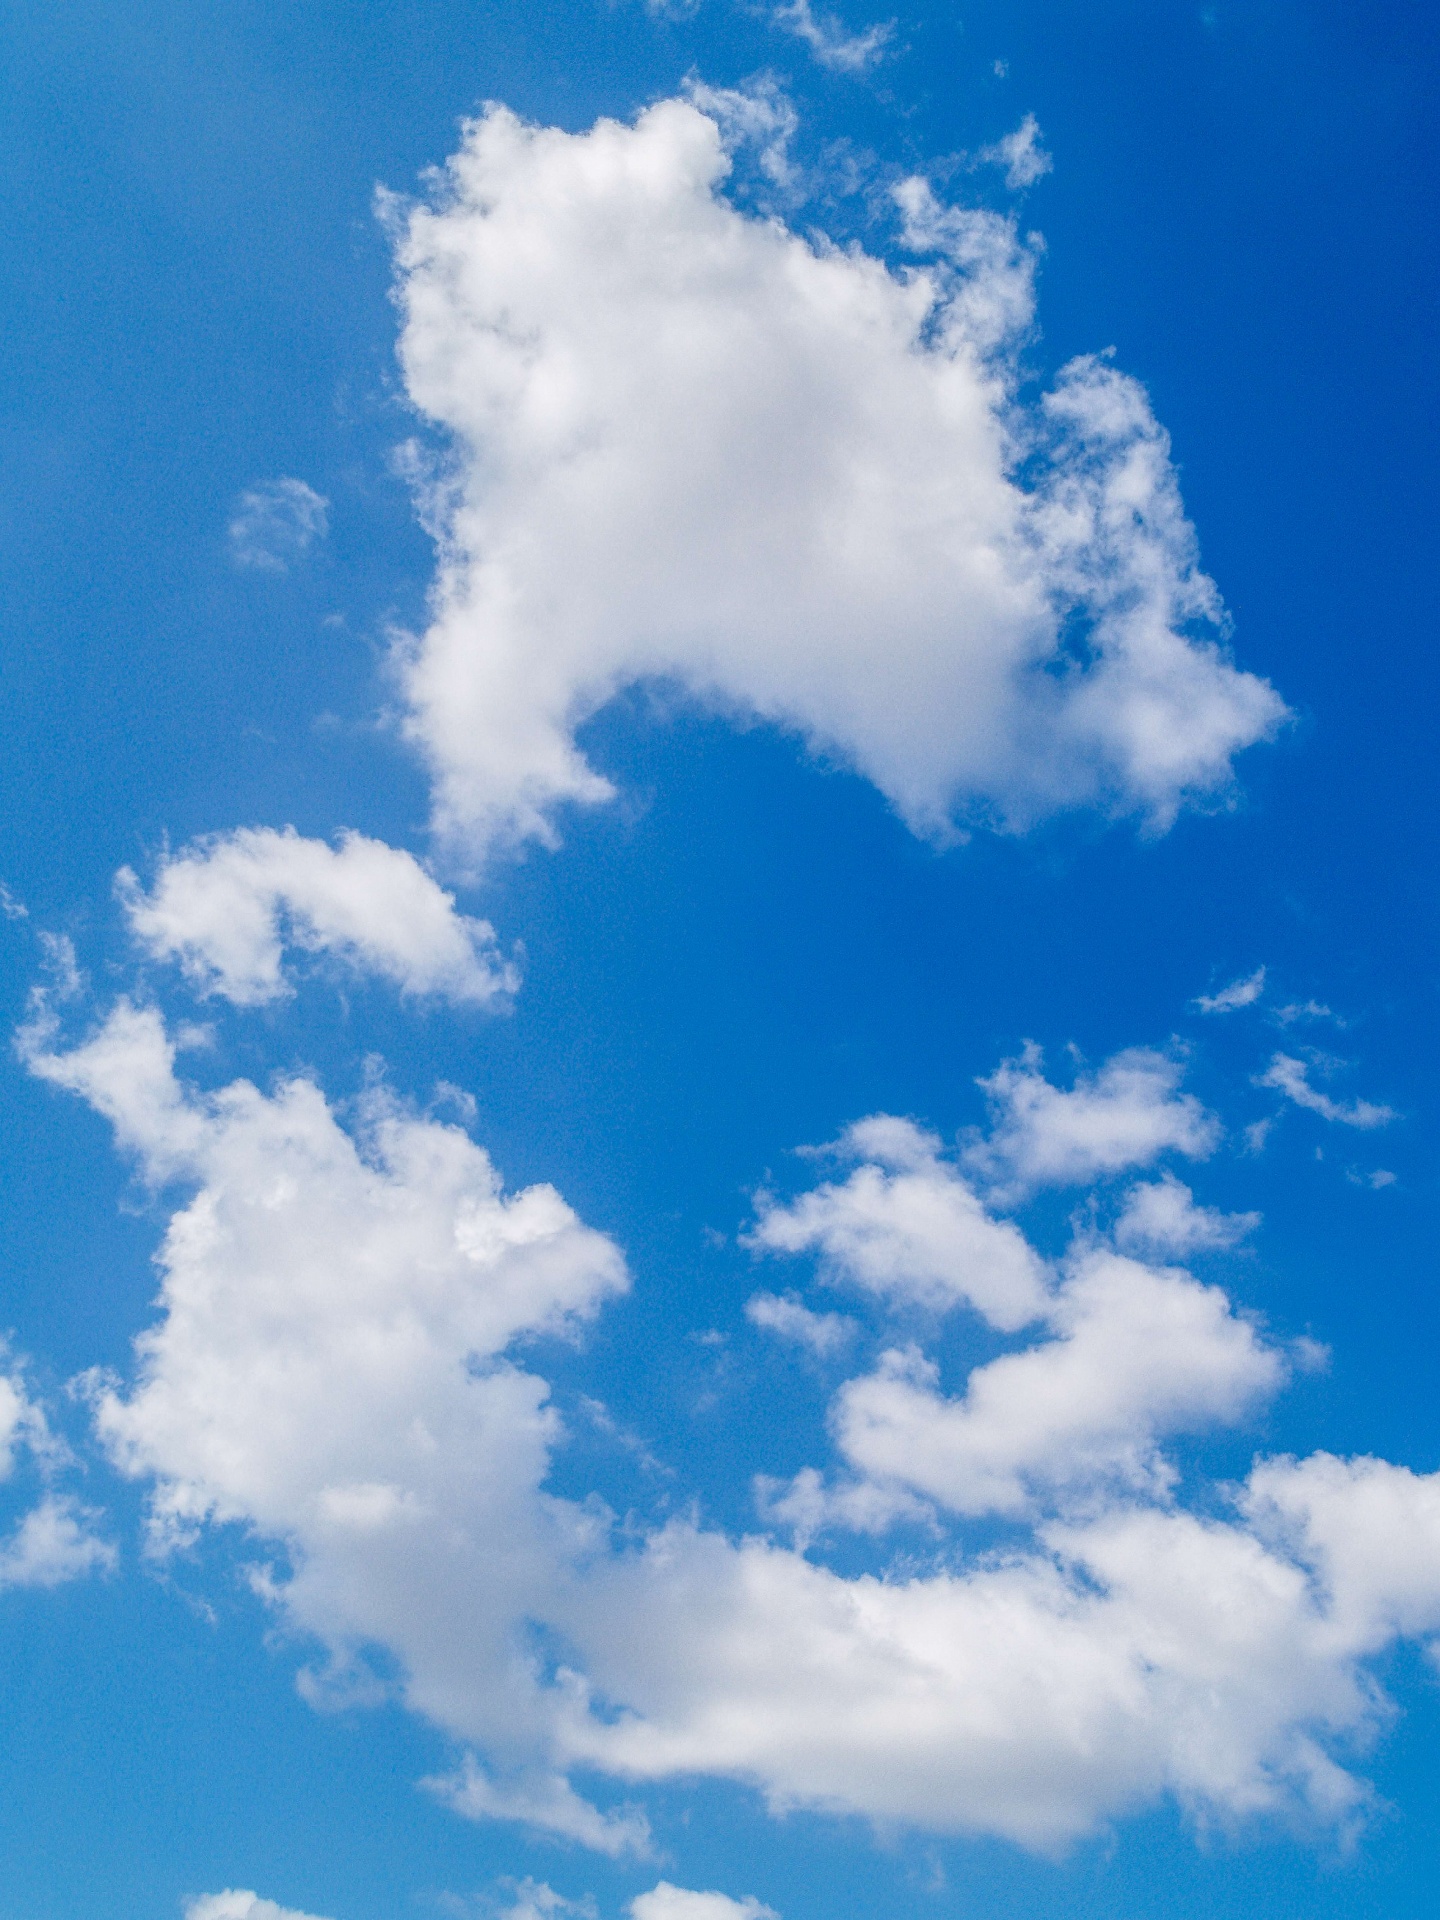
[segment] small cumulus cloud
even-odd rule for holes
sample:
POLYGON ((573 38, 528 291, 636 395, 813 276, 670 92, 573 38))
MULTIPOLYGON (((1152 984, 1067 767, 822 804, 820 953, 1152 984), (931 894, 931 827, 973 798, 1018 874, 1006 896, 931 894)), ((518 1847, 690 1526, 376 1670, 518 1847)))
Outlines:
POLYGON ((745 1317, 757 1328, 807 1349, 818 1357, 827 1357, 843 1349, 856 1333, 856 1324, 846 1316, 830 1312, 818 1313, 808 1308, 791 1292, 784 1295, 762 1292, 751 1297, 745 1304, 745 1317))
POLYGON ((696 1891, 680 1887, 662 1880, 649 1892, 636 1897, 630 1904, 631 1920, 779 1920, 773 1910, 750 1895, 739 1900, 715 1891, 696 1891))
POLYGON ((329 501, 300 479, 285 477, 259 483, 241 493, 227 528, 230 552, 234 564, 243 569, 284 574, 327 534, 329 501))
POLYGON ((319 1920, 319 1917, 294 1909, 282 1907, 250 1890, 230 1889, 221 1892, 202 1895, 190 1901, 185 1908, 185 1920, 319 1920))
POLYGON ((1043 147, 1040 128, 1035 115, 1029 112, 1014 131, 995 144, 982 149, 978 157, 980 162, 1004 168, 1006 184, 1012 191, 1023 191, 1053 170, 1053 158, 1043 147))

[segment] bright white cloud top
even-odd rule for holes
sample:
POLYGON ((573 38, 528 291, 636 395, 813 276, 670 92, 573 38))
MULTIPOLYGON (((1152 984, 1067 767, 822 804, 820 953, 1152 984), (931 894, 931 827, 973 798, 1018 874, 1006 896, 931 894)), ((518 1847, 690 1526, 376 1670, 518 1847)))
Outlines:
MULTIPOLYGON (((942 1832, 985 1832, 1052 1849, 1161 1794, 1230 1818, 1298 1808, 1342 1826, 1363 1811, 1368 1791, 1342 1761, 1385 1713, 1368 1661, 1396 1640, 1440 1632, 1440 1482, 1376 1460, 1262 1459, 1238 1490, 1204 1489, 1202 1512, 1181 1504, 1171 1438, 1240 1422, 1314 1352, 1275 1341, 1215 1285, 1120 1252, 1088 1228, 1052 1263, 981 1199, 959 1162, 913 1123, 877 1115, 845 1136, 854 1171, 759 1212, 756 1253, 819 1256, 823 1271, 911 1332, 837 1386, 830 1411, 836 1458, 790 1490, 757 1489, 771 1528, 737 1540, 694 1517, 622 1531, 603 1507, 548 1491, 550 1460, 565 1436, 544 1380, 512 1350, 536 1330, 577 1328, 627 1285, 621 1255, 545 1187, 506 1197, 486 1156, 464 1134, 375 1098, 348 1132, 309 1081, 199 1093, 182 1083, 159 1015, 122 1002, 88 1040, 65 1052, 42 1023, 29 1038, 31 1068, 104 1112, 149 1177, 190 1188, 165 1235, 160 1318, 137 1342, 134 1385, 96 1384, 97 1431, 121 1470, 151 1484, 154 1540, 163 1551, 211 1524, 238 1524, 274 1557, 255 1585, 286 1622, 328 1650, 305 1684, 315 1698, 383 1698, 364 1649, 385 1649, 405 1703, 473 1749, 436 1787, 459 1811, 539 1826, 612 1854, 648 1846, 642 1810, 593 1805, 569 1779, 578 1766, 631 1794, 648 1781, 708 1775, 749 1783, 776 1809, 799 1805, 942 1832), (885 1533, 916 1521, 950 1545, 932 1572, 841 1575, 806 1545, 839 1528, 885 1533), (913 1331, 915 1313, 988 1322, 1002 1349, 952 1386, 913 1331), (1014 1527, 1004 1547, 968 1555, 953 1524, 980 1515, 1014 1527), (536 1632, 567 1651, 557 1666, 541 1660, 536 1632)), ((1202 1122, 1153 1055, 1125 1054, 1085 1085, 1133 1102, 1135 1061, 1149 1062, 1141 1106, 1186 1121, 1086 1163, 1098 1177, 1196 1144, 1202 1122)), ((1182 1189, 1164 1200, 1173 1239, 1189 1205, 1182 1189)))
POLYGON ((690 1890, 662 1880, 652 1890, 636 1897, 630 1904, 631 1920, 777 1920, 774 1911, 751 1896, 738 1900, 719 1892, 690 1890))
POLYGON ((185 1910, 185 1920, 319 1920, 319 1917, 303 1913, 297 1909, 285 1908, 248 1890, 230 1889, 217 1893, 203 1895, 188 1903, 185 1910))
POLYGON ((1075 361, 1035 406, 1021 401, 1014 356, 1034 323, 1033 256, 1005 218, 940 205, 921 179, 894 192, 904 269, 743 213, 720 192, 731 166, 720 124, 692 100, 668 99, 627 125, 602 120, 584 135, 527 125, 498 106, 470 125, 431 202, 410 209, 397 236, 402 365, 410 396, 454 450, 426 501, 442 554, 431 625, 403 658, 412 734, 433 768, 437 825, 455 847, 529 835, 552 842, 564 803, 598 803, 612 791, 577 745, 576 730, 623 686, 659 676, 718 707, 768 719, 872 780, 916 832, 943 840, 971 817, 1018 825, 1057 808, 1091 804, 1166 825, 1184 802, 1224 795, 1237 751, 1274 732, 1286 712, 1274 690, 1229 661, 1223 612, 1181 503, 1165 437, 1140 387, 1099 358, 1075 361))
POLYGON ((193 985, 246 1007, 274 1000, 292 991, 282 966, 284 947, 330 955, 355 971, 375 974, 409 994, 483 1006, 503 1002, 520 984, 517 967, 500 957, 492 925, 457 913, 454 900, 410 854, 354 832, 342 834, 337 847, 284 830, 250 828, 218 835, 162 860, 148 894, 127 867, 116 877, 135 939, 156 958, 179 961, 193 985))

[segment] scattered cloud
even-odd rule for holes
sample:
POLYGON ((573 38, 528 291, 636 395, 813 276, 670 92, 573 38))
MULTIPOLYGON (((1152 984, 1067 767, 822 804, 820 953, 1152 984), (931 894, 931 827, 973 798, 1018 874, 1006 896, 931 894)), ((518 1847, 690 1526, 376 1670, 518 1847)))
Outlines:
POLYGON ((860 1163, 843 1183, 827 1182, 785 1206, 762 1194, 748 1243, 758 1251, 819 1254, 823 1276, 897 1304, 940 1313, 965 1304, 1002 1330, 1014 1331, 1036 1318, 1045 1298, 1044 1265, 1013 1224, 993 1219, 957 1167, 942 1157, 939 1140, 905 1120, 882 1115, 854 1124, 843 1137, 838 1151, 860 1163))
MULTIPOLYGON (((1348 1102, 1338 1102, 1310 1083, 1308 1064, 1292 1056, 1276 1052, 1264 1074, 1258 1077, 1257 1084, 1280 1092, 1292 1103, 1329 1121, 1364 1130, 1376 1128, 1387 1124, 1398 1116, 1391 1107, 1359 1099, 1348 1102)), ((1328 1070, 1339 1063, 1321 1062, 1328 1070)))
POLYGON ((284 574, 328 533, 328 500, 299 479, 284 477, 261 483, 241 493, 228 526, 229 547, 234 565, 245 569, 284 574))
MULTIPOLYGON (((649 1824, 642 1812, 630 1807, 603 1813, 581 1797, 563 1774, 531 1768, 508 1780, 498 1779, 468 1752, 456 1774, 428 1779, 421 1783, 454 1811, 470 1819, 512 1821, 543 1834, 571 1841, 612 1858, 652 1853, 649 1824)), ((537 1911, 548 1920, 549 1909, 537 1905, 537 1911)))
POLYGON ((1266 978, 1266 968, 1262 965, 1249 975, 1238 979, 1212 995, 1197 995, 1194 1004, 1203 1014, 1215 1014, 1231 1012, 1254 1004, 1263 994, 1266 978))
POLYGON ((482 1005, 501 1003, 519 987, 518 969, 500 956, 491 924, 457 914, 454 901, 410 854, 354 832, 343 834, 336 848, 288 829, 240 829, 202 841, 162 860, 148 894, 128 867, 120 870, 116 884, 135 938, 157 959, 177 959, 198 991, 220 994, 238 1005, 264 1004, 291 991, 281 965, 284 947, 334 956, 355 970, 376 974, 408 993, 482 1005))
POLYGON ((69 1497, 48 1494, 21 1519, 9 1537, 0 1543, 0 1589, 53 1587, 93 1572, 113 1569, 117 1559, 116 1548, 94 1530, 102 1515, 69 1497))
POLYGON ((772 10, 771 18, 776 26, 802 40, 819 64, 833 70, 857 74, 866 71, 881 59, 893 37, 896 23, 873 24, 859 33, 851 33, 838 18, 831 14, 816 15, 809 0, 788 0, 772 10))
POLYGON ((820 1358, 831 1357, 849 1345, 858 1330, 855 1321, 834 1312, 818 1313, 808 1308, 792 1292, 782 1296, 760 1291, 745 1303, 745 1316, 752 1324, 783 1339, 804 1347, 820 1358))
POLYGON ((415 206, 396 229, 402 365, 410 400, 450 438, 454 460, 421 503, 442 549, 430 628, 398 654, 411 736, 430 762, 438 831, 472 858, 506 839, 555 840, 564 807, 605 802, 614 790, 576 745, 576 728, 624 686, 659 677, 724 710, 765 718, 872 781, 916 832, 942 842, 974 818, 1018 829, 1052 810, 1085 805, 1138 814, 1158 831, 1184 803, 1225 796, 1238 750, 1273 733, 1286 712, 1274 690, 1229 662, 1224 614, 1184 515, 1166 438, 1141 388, 1100 358, 1072 362, 1037 408, 1020 402, 1016 354, 1034 324, 1033 249, 998 215, 942 205, 919 179, 896 188, 901 245, 917 258, 905 271, 738 210, 721 191, 731 164, 719 98, 696 95, 578 134, 528 125, 499 106, 469 124, 432 203, 415 206))
POLYGON ((112 1569, 117 1560, 116 1548, 96 1531, 103 1516, 70 1495, 57 1491, 52 1483, 73 1461, 69 1449, 52 1430, 44 1408, 28 1386, 22 1363, 0 1342, 0 1477, 0 1481, 12 1480, 22 1459, 39 1473, 44 1489, 37 1503, 19 1517, 8 1535, 0 1538, 0 1590, 54 1587, 87 1574, 112 1569))
MULTIPOLYGON (((619 1252, 544 1187, 507 1197, 485 1154, 465 1135, 375 1096, 347 1132, 310 1081, 200 1093, 181 1082, 160 1016, 122 1002, 85 1042, 61 1052, 52 1029, 31 1032, 30 1068, 106 1113, 149 1177, 190 1187, 164 1235, 159 1318, 137 1343, 133 1380, 91 1382, 97 1430, 119 1469, 149 1483, 154 1551, 228 1521, 278 1553, 252 1582, 283 1622, 325 1647, 336 1671, 362 1669, 365 1648, 384 1648, 399 1678, 382 1685, 469 1750, 431 1789, 471 1816, 516 1820, 616 1856, 648 1844, 642 1810, 586 1802, 571 1783, 576 1768, 632 1794, 647 1782, 708 1775, 754 1786, 776 1810, 802 1806, 939 1832, 985 1832, 1051 1851, 1168 1792, 1192 1809, 1232 1818, 1300 1809, 1341 1828, 1364 1813, 1368 1791, 1337 1758, 1380 1726, 1387 1707, 1368 1664, 1395 1640, 1440 1634, 1440 1480, 1376 1461, 1261 1460, 1236 1494, 1206 1488, 1204 1512, 1186 1510, 1166 1443, 1178 1433, 1237 1422, 1307 1357, 1269 1338, 1216 1287, 1114 1252, 1085 1229, 1054 1265, 988 1210, 933 1137, 911 1122, 878 1116, 849 1131, 839 1150, 859 1164, 785 1206, 762 1204, 753 1243, 764 1252, 810 1253, 881 1310, 971 1307, 1021 1343, 977 1364, 954 1391, 922 1344, 898 1345, 835 1392, 830 1415, 838 1467, 756 1487, 762 1514, 795 1536, 731 1538, 690 1518, 644 1530, 548 1490, 549 1461, 563 1433, 545 1384, 514 1347, 539 1329, 575 1329, 627 1284, 619 1252), (1018 1531, 1003 1557, 947 1552, 937 1570, 844 1574, 802 1551, 827 1528, 949 1524, 975 1512, 1007 1515, 1018 1531), (536 1656, 536 1633, 568 1650, 559 1671, 536 1656)), ((1180 1104, 1172 1061, 1131 1053, 1084 1090, 1167 1113, 1165 1139, 1208 1140, 1209 1118, 1180 1104)), ((1102 1176, 1116 1158, 1085 1149, 1102 1176)))
POLYGON ((1351 1184, 1363 1187, 1373 1191, 1381 1191, 1398 1184, 1398 1175, 1392 1170, 1380 1168, 1374 1169, 1365 1169, 1354 1167, 1347 1169, 1346 1178, 1351 1184))
POLYGON ((577 1916, 577 1920, 597 1920, 597 1907, 592 1895, 570 1900, 546 1884, 527 1877, 517 1882, 505 1882, 509 1897, 498 1913, 497 1920, 565 1920, 565 1916, 577 1916))
POLYGON ((1147 1166, 1168 1150, 1201 1160, 1213 1152, 1221 1136, 1220 1122, 1192 1095, 1178 1092, 1184 1069, 1182 1059, 1150 1049, 1130 1049, 1117 1054, 1093 1074, 1079 1073, 1072 1088, 1064 1091, 1044 1078, 1041 1050, 1032 1045, 978 1083, 986 1093, 993 1114, 989 1134, 975 1138, 966 1154, 967 1163, 1001 1198, 1016 1197, 1033 1188, 1082 1184, 1135 1167, 1147 1166))
POLYGON ((1272 1017, 1283 1026, 1305 1021, 1330 1021, 1342 1026, 1346 1023, 1327 1006, 1312 999, 1304 1002, 1289 1004, 1276 1009, 1272 1017))
POLYGON ((1015 130, 997 143, 981 150, 977 157, 981 163, 1000 166, 1004 171, 1007 186, 1013 191, 1023 191, 1053 170, 1053 157, 1044 149, 1038 121, 1033 113, 1028 113, 1015 130))
POLYGON ((1218 1210, 1196 1205, 1192 1190, 1166 1171, 1156 1182, 1138 1183, 1129 1190, 1115 1228, 1115 1242, 1124 1250, 1185 1257, 1194 1252, 1232 1247, 1258 1227, 1262 1217, 1255 1212, 1226 1215, 1218 1210))

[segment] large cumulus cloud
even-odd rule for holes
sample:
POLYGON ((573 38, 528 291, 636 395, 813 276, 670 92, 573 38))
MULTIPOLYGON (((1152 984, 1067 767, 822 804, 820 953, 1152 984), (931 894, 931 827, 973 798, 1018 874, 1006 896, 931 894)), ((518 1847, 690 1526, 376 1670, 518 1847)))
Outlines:
POLYGON ((439 827, 471 852, 498 837, 553 838, 562 804, 603 801, 611 788, 577 746, 576 729, 624 685, 659 676, 740 715, 763 716, 871 779, 917 832, 943 840, 968 816, 1016 824, 1076 803, 1135 812, 1162 826, 1186 800, 1225 792, 1236 752, 1273 731, 1285 711, 1273 689, 1229 660, 1220 598, 1199 565, 1163 433, 1140 387, 1099 357, 1075 361, 1037 405, 1019 403, 1015 352, 1033 324, 1032 253, 999 215, 942 206, 921 179, 894 191, 901 266, 740 211, 723 193, 730 163, 715 102, 703 92, 579 134, 528 125, 498 106, 471 123, 429 201, 410 209, 396 237, 402 368, 412 402, 447 434, 452 458, 426 499, 442 555, 429 629, 402 654, 410 730, 433 768, 439 827))

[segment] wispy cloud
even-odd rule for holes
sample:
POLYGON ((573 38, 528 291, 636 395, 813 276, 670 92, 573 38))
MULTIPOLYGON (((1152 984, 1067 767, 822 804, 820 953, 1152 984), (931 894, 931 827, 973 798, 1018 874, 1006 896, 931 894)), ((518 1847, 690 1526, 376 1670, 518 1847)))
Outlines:
POLYGON ((300 479, 283 477, 260 483, 240 494, 227 530, 232 561, 240 568, 283 574, 328 532, 328 500, 300 479))
POLYGON ((873 24, 859 33, 850 33, 838 18, 830 14, 816 16, 808 0, 787 0, 787 4, 775 8, 772 17, 774 24, 805 42, 815 59, 822 65, 836 71, 862 73, 881 59, 894 33, 894 22, 873 24))
POLYGON ((977 157, 979 162, 1004 168, 1007 186, 1013 191, 1024 190, 1053 170, 1053 158, 1042 146, 1040 127, 1035 115, 1029 112, 1014 131, 996 143, 981 150, 977 157))
POLYGON ((1267 969, 1262 965, 1251 974, 1236 980, 1212 995, 1198 995, 1193 1003, 1203 1014, 1218 1014, 1232 1012, 1255 1003, 1263 994, 1267 969))
POLYGON ((1338 1102, 1310 1083, 1308 1065, 1294 1057, 1277 1052, 1257 1084, 1280 1092, 1294 1104, 1327 1120, 1364 1130, 1384 1126, 1396 1117, 1395 1110, 1389 1106, 1359 1099, 1347 1103, 1338 1102))

